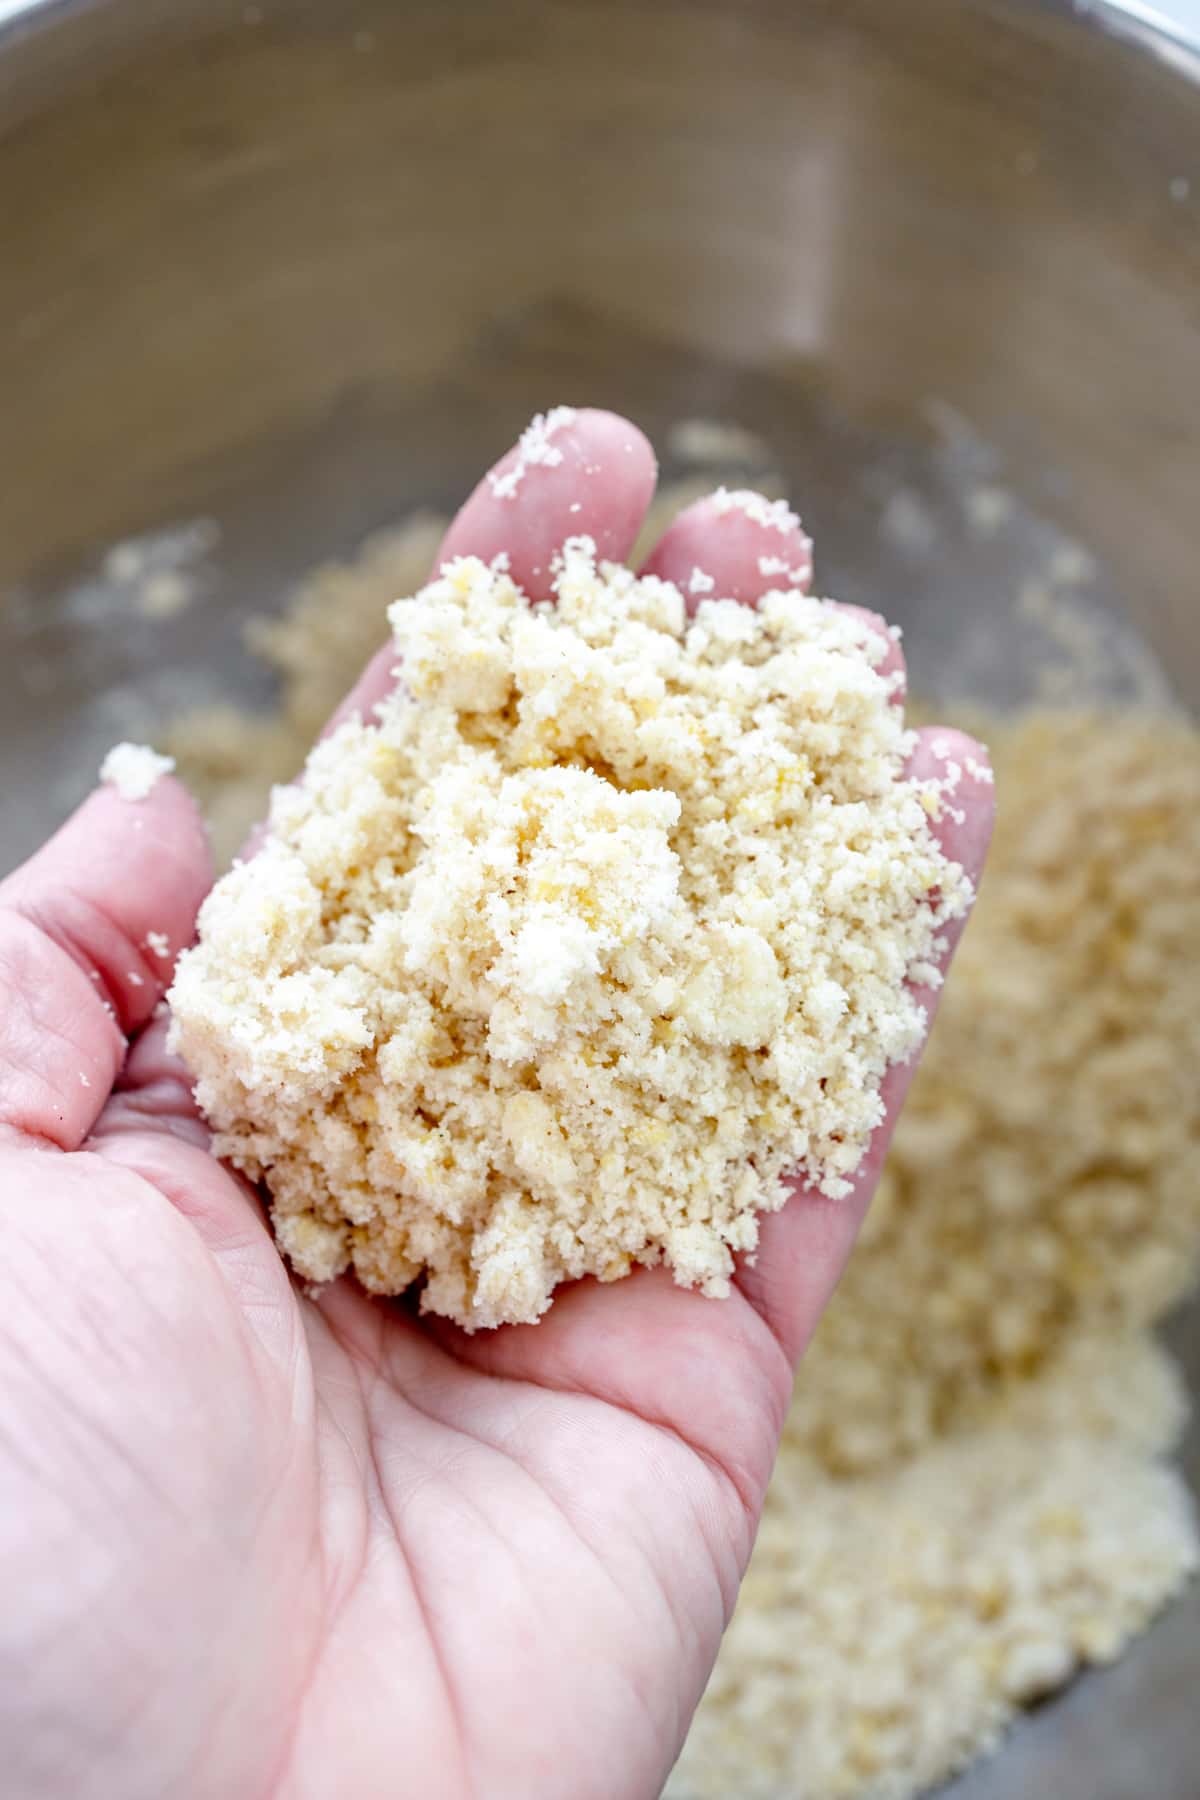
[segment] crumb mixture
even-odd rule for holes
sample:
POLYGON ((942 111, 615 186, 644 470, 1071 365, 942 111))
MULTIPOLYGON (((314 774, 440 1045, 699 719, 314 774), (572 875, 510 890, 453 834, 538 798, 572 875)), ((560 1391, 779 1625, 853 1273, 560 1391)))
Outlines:
POLYGON ((1200 739, 1185 723, 1135 714, 1062 712, 974 722, 989 737, 1000 804, 988 871, 859 1245, 802 1366, 749 1578, 670 1793, 683 1799, 907 1800, 994 1745, 1020 1706, 1063 1684, 1081 1664, 1113 1659, 1197 1568, 1197 1523, 1183 1480, 1162 1459, 1176 1445, 1186 1409, 1177 1373, 1145 1331, 1194 1282, 1200 1245, 1200 1010, 1195 972, 1200 919, 1200 739))
POLYGON ((1195 1519, 1186 1489, 1162 1458, 1176 1442, 1186 1408, 1176 1369, 1146 1336, 1080 1336, 1038 1380, 995 1389, 971 1431, 931 1438, 922 1454, 849 1481, 833 1476, 789 1421, 749 1572, 704 1701, 666 1793, 675 1800, 903 1800, 931 1788, 997 1743, 1018 1710, 1061 1688, 1082 1664, 1110 1662, 1198 1566, 1195 1519))
POLYGON ((906 980, 932 981, 940 926, 965 910, 970 885, 931 832, 941 789, 903 775, 911 740, 879 664, 887 643, 859 619, 792 591, 767 595, 756 609, 708 600, 690 618, 675 586, 597 562, 589 539, 566 545, 552 605, 530 605, 502 567, 464 558, 390 615, 405 682, 371 724, 351 720, 311 754, 304 784, 277 793, 265 849, 223 879, 201 913, 199 947, 181 960, 172 996, 176 1036, 223 1154, 271 1186, 278 1239, 301 1274, 326 1281, 351 1265, 370 1289, 395 1294, 423 1277, 422 1304, 472 1328, 538 1318, 559 1281, 666 1260, 681 1283, 725 1294, 736 1251, 754 1249, 758 1213, 784 1204, 786 1175, 798 1169, 832 1198, 843 1196, 881 1113, 881 1077, 919 1042, 925 1017, 906 980))
POLYGON ((115 788, 123 800, 131 802, 141 801, 147 797, 161 778, 173 771, 175 764, 173 757, 159 754, 150 747, 122 741, 106 754, 99 772, 100 781, 115 788))
POLYGON ((1200 980, 1200 737, 1184 722, 1116 714, 1047 713, 988 725, 1000 803, 989 869, 858 1249, 812 1347, 797 1400, 797 1431, 829 1468, 849 1474, 897 1461, 949 1426, 968 1420, 1000 1376, 1035 1374, 1080 1323, 1121 1331, 1158 1319, 1192 1282, 1200 1249, 1200 980))
MULTIPOLYGON (((1145 1330, 1192 1280, 1200 1237, 1200 1191, 1181 1176, 1200 1162, 1195 942, 1200 941, 1200 743, 1194 729, 1146 714, 1084 711, 1075 706, 1024 718, 978 720, 998 770, 998 823, 987 876, 859 1249, 804 1365, 749 1578, 671 1791, 682 1799, 907 1800, 994 1744, 1029 1692, 1065 1682, 1079 1664, 1115 1657, 1183 1583, 1196 1561, 1196 1531, 1182 1479, 1166 1460, 1183 1423, 1180 1380, 1145 1330), (1032 1273, 1038 1276, 1011 1350, 997 1358, 998 1323, 1032 1273), (1087 864, 1075 914, 1054 904, 1060 876, 1087 864), (1161 906, 1126 906, 1147 855, 1161 906), (1116 1054, 1097 1070, 1078 1051, 1103 1042, 1116 1054), (1013 965, 1024 971, 1012 991, 989 972, 1013 965), (935 1297, 953 1268, 952 1318, 935 1297), (869 1651, 862 1690, 853 1675, 869 1651)), ((315 571, 283 617, 256 625, 250 644, 280 675, 281 709, 269 720, 218 707, 180 719, 167 742, 205 802, 226 857, 264 811, 269 784, 294 775, 318 730, 381 641, 385 603, 426 580, 445 522, 424 515, 369 540, 353 561, 315 571)), ((660 494, 640 548, 644 554, 672 514, 712 488, 703 473, 660 494)))

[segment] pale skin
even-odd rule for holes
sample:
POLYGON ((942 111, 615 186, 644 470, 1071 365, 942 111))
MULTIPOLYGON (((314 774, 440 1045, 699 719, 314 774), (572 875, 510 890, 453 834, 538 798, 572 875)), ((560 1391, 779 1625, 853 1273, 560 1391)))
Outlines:
MULTIPOLYGON (((467 1336, 404 1305, 370 1300, 347 1279, 311 1297, 288 1279, 255 1196, 214 1160, 155 1011, 212 875, 203 830, 182 786, 167 780, 137 804, 102 789, 0 891, 0 1592, 0 1794, 59 1800, 385 1800, 641 1800, 659 1793, 698 1702, 746 1566, 798 1359, 838 1278, 868 1202, 910 1070, 892 1071, 888 1114, 848 1202, 802 1192, 763 1225, 760 1251, 723 1302, 678 1289, 661 1269, 563 1291, 542 1324, 467 1336)), ((560 436, 563 464, 531 469, 510 499, 481 484, 449 530, 444 553, 509 551, 517 578, 544 593, 553 549, 570 533, 589 532, 608 556, 627 557, 654 489, 654 456, 636 429, 609 414, 583 412, 560 436)), ((697 565, 747 602, 768 586, 758 556, 801 558, 802 542, 699 502, 670 527, 650 566, 685 583, 697 565)), ((949 851, 978 875, 991 826, 991 786, 970 772, 938 828, 949 851)), ((925 734, 915 756, 923 773, 983 752, 956 733, 925 734)), ((369 707, 392 677, 386 653, 365 675, 350 703, 369 707)))

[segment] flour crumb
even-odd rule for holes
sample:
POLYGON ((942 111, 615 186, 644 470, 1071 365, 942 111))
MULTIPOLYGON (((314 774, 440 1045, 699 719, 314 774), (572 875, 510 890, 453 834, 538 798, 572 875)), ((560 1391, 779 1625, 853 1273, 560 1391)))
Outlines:
POLYGON ((884 541, 907 554, 920 555, 930 552, 937 539, 937 524, 927 505, 917 493, 904 489, 896 489, 890 496, 880 518, 879 531, 884 541))
POLYGON ((131 802, 143 800, 150 794, 160 779, 171 772, 175 766, 174 758, 156 752, 147 746, 124 742, 112 747, 102 763, 99 778, 102 783, 114 787, 122 799, 131 802))
POLYGON ((764 440, 748 430, 722 421, 695 418, 677 421, 667 433, 667 446, 669 453, 679 460, 697 466, 712 466, 724 470, 739 463, 760 463, 769 459, 770 451, 764 440))
POLYGON ((169 959, 171 953, 169 939, 166 933, 150 931, 146 934, 145 945, 146 949, 157 958, 164 961, 169 959))
POLYGON ((688 592, 694 596, 711 594, 715 588, 715 578, 697 566, 693 566, 688 583, 688 592))
POLYGON ((1087 586, 1096 580, 1098 571, 1094 556, 1083 546, 1075 542, 1069 541, 1058 546, 1052 555, 1047 574, 1047 578, 1052 588, 1087 586))
POLYGON ((111 546, 103 558, 101 590, 89 587, 79 590, 74 604, 82 617, 95 616, 115 603, 155 622, 175 618, 195 600, 206 584, 205 563, 220 542, 221 528, 215 519, 202 517, 172 527, 125 540, 111 546))
POLYGON ((517 459, 510 469, 502 473, 489 472, 488 480, 494 496, 503 499, 510 499, 515 496, 530 468, 537 466, 552 467, 562 465, 563 450, 552 441, 556 433, 573 422, 577 415, 576 409, 568 406, 557 406, 545 414, 537 414, 519 438, 517 459))
POLYGON ((304 785, 275 792, 267 842, 219 883, 201 911, 198 945, 181 956, 171 994, 174 1044, 188 1062, 219 1153, 271 1188, 277 1237, 300 1276, 324 1282, 352 1266, 368 1289, 393 1294, 421 1281, 421 1305, 473 1329, 541 1317, 559 1282, 667 1262, 679 1283, 724 1296, 737 1252, 755 1249, 759 1214, 783 1206, 796 1170, 833 1199, 844 1196, 882 1112, 881 1078, 919 1042, 926 1017, 905 976, 930 962, 938 929, 967 909, 971 885, 931 834, 921 785, 904 775, 910 740, 879 664, 886 646, 840 610, 792 590, 768 595, 757 609, 707 598, 691 616, 673 584, 600 562, 584 536, 563 546, 552 604, 531 604, 508 574, 466 557, 389 613, 406 680, 370 723, 350 720, 310 754, 304 785))
POLYGON ((991 484, 984 484, 971 489, 966 498, 965 509, 968 526, 972 533, 981 537, 991 537, 997 534, 1012 517, 1015 510, 1015 504, 1012 494, 1005 489, 991 484))
POLYGON ((176 616, 188 607, 193 597, 194 587, 179 570, 162 570, 147 576, 140 584, 137 597, 138 608, 144 617, 153 620, 165 620, 176 616))
POLYGON ((111 546, 105 554, 103 566, 105 579, 121 585, 133 585, 141 578, 147 563, 147 553, 139 540, 134 539, 123 541, 111 546))
POLYGON ((782 498, 773 500, 758 491, 746 489, 731 490, 721 485, 712 496, 712 510, 719 516, 740 513, 765 528, 784 534, 800 530, 800 519, 782 498))

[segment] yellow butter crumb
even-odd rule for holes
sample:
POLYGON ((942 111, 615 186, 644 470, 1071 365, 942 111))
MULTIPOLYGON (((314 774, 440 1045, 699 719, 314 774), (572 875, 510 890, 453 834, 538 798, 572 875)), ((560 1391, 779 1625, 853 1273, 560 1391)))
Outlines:
POLYGON ((199 946, 182 957, 172 994, 175 1043, 190 1064, 220 1152, 271 1189, 279 1237, 299 1274, 320 1282, 351 1265, 371 1289, 395 1293, 422 1275, 422 1304, 471 1328, 539 1318, 561 1281, 666 1260, 681 1283, 724 1295, 736 1252, 756 1246, 758 1214, 783 1205, 791 1171, 842 1197, 881 1114, 881 1076, 919 1043, 925 1017, 905 978, 932 962, 941 925, 964 911, 971 888, 931 835, 921 785, 903 773, 912 741, 878 667, 884 645, 854 617, 791 590, 768 594, 756 609, 706 600, 691 619, 675 586, 603 563, 585 537, 565 545, 553 605, 531 605, 502 567, 464 558, 390 612, 403 683, 372 722, 349 721, 310 755, 304 784, 277 792, 265 848, 222 880, 202 910, 199 946))

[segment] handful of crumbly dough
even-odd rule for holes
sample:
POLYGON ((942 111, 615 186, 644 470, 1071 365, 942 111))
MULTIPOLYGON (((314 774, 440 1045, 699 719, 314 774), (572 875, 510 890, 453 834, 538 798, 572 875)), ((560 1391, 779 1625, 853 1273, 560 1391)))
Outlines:
POLYGON ((173 984, 174 1044, 190 1065, 219 1153, 270 1188, 278 1240, 299 1274, 323 1283, 352 1266, 367 1288, 392 1295, 422 1281, 421 1306, 473 1328, 538 1319, 560 1281, 591 1274, 606 1282, 665 1259, 678 1282, 723 1296, 736 1252, 755 1249, 759 1214, 783 1206, 791 1172, 839 1198, 882 1115, 880 1079, 918 1044, 924 1020, 906 980, 932 981, 940 927, 966 909, 970 884, 929 830, 937 789, 904 776, 911 740, 880 665, 887 646, 864 622, 796 591, 769 593, 756 608, 710 599, 690 618, 675 586, 596 561, 592 543, 577 538, 564 548, 555 605, 529 603, 501 566, 464 558, 391 612, 402 681, 371 723, 349 721, 311 753, 302 787, 276 790, 264 848, 217 883, 173 984))

